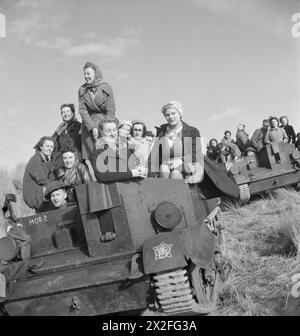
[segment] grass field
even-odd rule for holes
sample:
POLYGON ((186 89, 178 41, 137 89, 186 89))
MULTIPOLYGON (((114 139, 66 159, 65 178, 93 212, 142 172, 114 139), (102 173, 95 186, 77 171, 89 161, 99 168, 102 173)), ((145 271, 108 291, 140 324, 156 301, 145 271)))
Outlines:
POLYGON ((224 259, 227 266, 227 276, 221 296, 221 307, 215 314, 220 315, 300 315, 300 298, 293 297, 292 292, 293 283, 292 276, 300 272, 300 259, 299 255, 300 237, 300 193, 290 189, 278 189, 264 198, 252 201, 244 207, 237 207, 229 203, 226 210, 222 212, 221 218, 224 226, 224 259))
MULTIPOLYGON (((227 203, 220 217, 223 226, 224 244, 223 251, 225 266, 225 281, 222 288, 220 298, 220 307, 212 314, 229 316, 236 315, 300 315, 300 298, 293 297, 292 292, 293 283, 292 276, 300 272, 300 193, 293 190, 280 189, 262 198, 254 200, 242 207, 227 203)), ((17 217, 30 215, 34 212, 26 206, 22 198, 22 192, 21 183, 24 171, 25 165, 20 163, 14 170, 9 172, 5 169, 0 169, 0 203, 2 207, 5 193, 15 193, 17 197, 17 203, 14 207, 17 217)), ((0 237, 4 232, 4 220, 0 217, 0 237)))

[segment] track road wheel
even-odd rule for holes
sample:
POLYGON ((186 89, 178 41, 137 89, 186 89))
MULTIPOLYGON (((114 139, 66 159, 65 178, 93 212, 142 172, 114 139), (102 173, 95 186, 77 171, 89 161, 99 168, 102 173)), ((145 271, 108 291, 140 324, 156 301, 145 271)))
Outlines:
POLYGON ((251 195, 250 192, 250 190, 248 184, 241 184, 243 185, 239 185, 239 193, 240 195, 239 204, 242 205, 246 204, 249 200, 251 195))

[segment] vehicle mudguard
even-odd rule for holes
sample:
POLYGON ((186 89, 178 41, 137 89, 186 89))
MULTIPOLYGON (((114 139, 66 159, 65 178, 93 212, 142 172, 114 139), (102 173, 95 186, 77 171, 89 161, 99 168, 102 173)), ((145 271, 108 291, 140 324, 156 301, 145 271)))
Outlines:
POLYGON ((213 260, 215 248, 215 237, 214 235, 205 223, 186 229, 183 233, 182 239, 183 243, 183 251, 185 256, 193 261, 197 266, 201 267, 205 267, 213 260))
POLYGON ((235 199, 239 199, 239 190, 237 185, 234 180, 230 178, 224 170, 218 167, 215 163, 205 156, 204 157, 204 177, 202 182, 198 183, 198 187, 205 198, 210 198, 219 197, 225 195, 227 195, 235 199))
POLYGON ((182 240, 183 230, 179 230, 170 232, 161 233, 145 241, 143 248, 143 266, 145 274, 157 273, 160 272, 183 267, 187 265, 184 254, 183 249, 182 240))

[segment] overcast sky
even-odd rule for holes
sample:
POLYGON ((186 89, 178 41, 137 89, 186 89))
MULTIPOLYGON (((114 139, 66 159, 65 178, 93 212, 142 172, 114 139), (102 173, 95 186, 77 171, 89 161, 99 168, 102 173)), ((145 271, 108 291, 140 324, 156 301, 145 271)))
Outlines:
POLYGON ((300 39, 292 36, 292 15, 300 11, 300 0, 127 0, 0 0, 0 12, 6 16, 6 37, 0 37, 0 166, 14 167, 17 163, 27 161, 34 153, 33 146, 42 135, 51 135, 61 121, 59 106, 63 103, 74 102, 77 106, 77 89, 83 82, 82 67, 86 61, 95 62, 101 69, 105 79, 113 88, 117 107, 116 116, 120 119, 143 119, 150 128, 164 122, 160 109, 163 104, 172 99, 179 100, 183 105, 185 121, 198 128, 207 141, 213 137, 221 139, 226 128, 235 133, 237 124, 243 122, 251 135, 265 117, 287 114, 296 131, 300 131, 300 39))

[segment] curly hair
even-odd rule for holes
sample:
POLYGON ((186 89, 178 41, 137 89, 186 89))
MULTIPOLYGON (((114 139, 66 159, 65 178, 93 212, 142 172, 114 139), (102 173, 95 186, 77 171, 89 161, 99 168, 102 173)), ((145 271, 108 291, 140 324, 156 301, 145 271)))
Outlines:
POLYGON ((41 151, 41 147, 44 145, 45 141, 52 141, 54 145, 55 143, 55 142, 53 138, 49 136, 44 136, 41 138, 40 139, 33 148, 39 151, 41 151))
POLYGON ((65 155, 63 154, 70 152, 75 154, 75 158, 77 161, 78 157, 78 150, 70 143, 71 144, 67 144, 62 148, 61 153, 61 155, 65 155))
POLYGON ((100 122, 99 126, 99 130, 102 131, 103 131, 103 126, 108 123, 115 123, 117 128, 119 127, 119 121, 116 117, 112 116, 105 115, 100 122))
POLYGON ((275 120, 273 119, 277 120, 278 126, 279 124, 279 119, 277 117, 271 116, 269 118, 269 122, 272 127, 272 120, 275 120))
POLYGON ((143 132, 142 137, 144 138, 146 134, 147 130, 146 124, 143 121, 139 120, 134 120, 133 122, 132 120, 132 125, 130 134, 133 136, 133 129, 135 125, 140 124, 143 126, 143 132))
POLYGON ((60 110, 61 112, 63 108, 68 107, 70 108, 73 114, 75 114, 75 105, 72 103, 68 103, 70 104, 63 104, 60 106, 60 110))
POLYGON ((279 119, 280 123, 282 123, 282 119, 285 118, 287 119, 287 124, 289 121, 289 120, 287 116, 285 114, 283 117, 282 115, 279 119))
POLYGON ((96 79, 97 78, 102 79, 103 77, 102 73, 98 66, 91 62, 86 62, 83 68, 83 70, 87 69, 88 68, 92 68, 95 72, 96 79))

